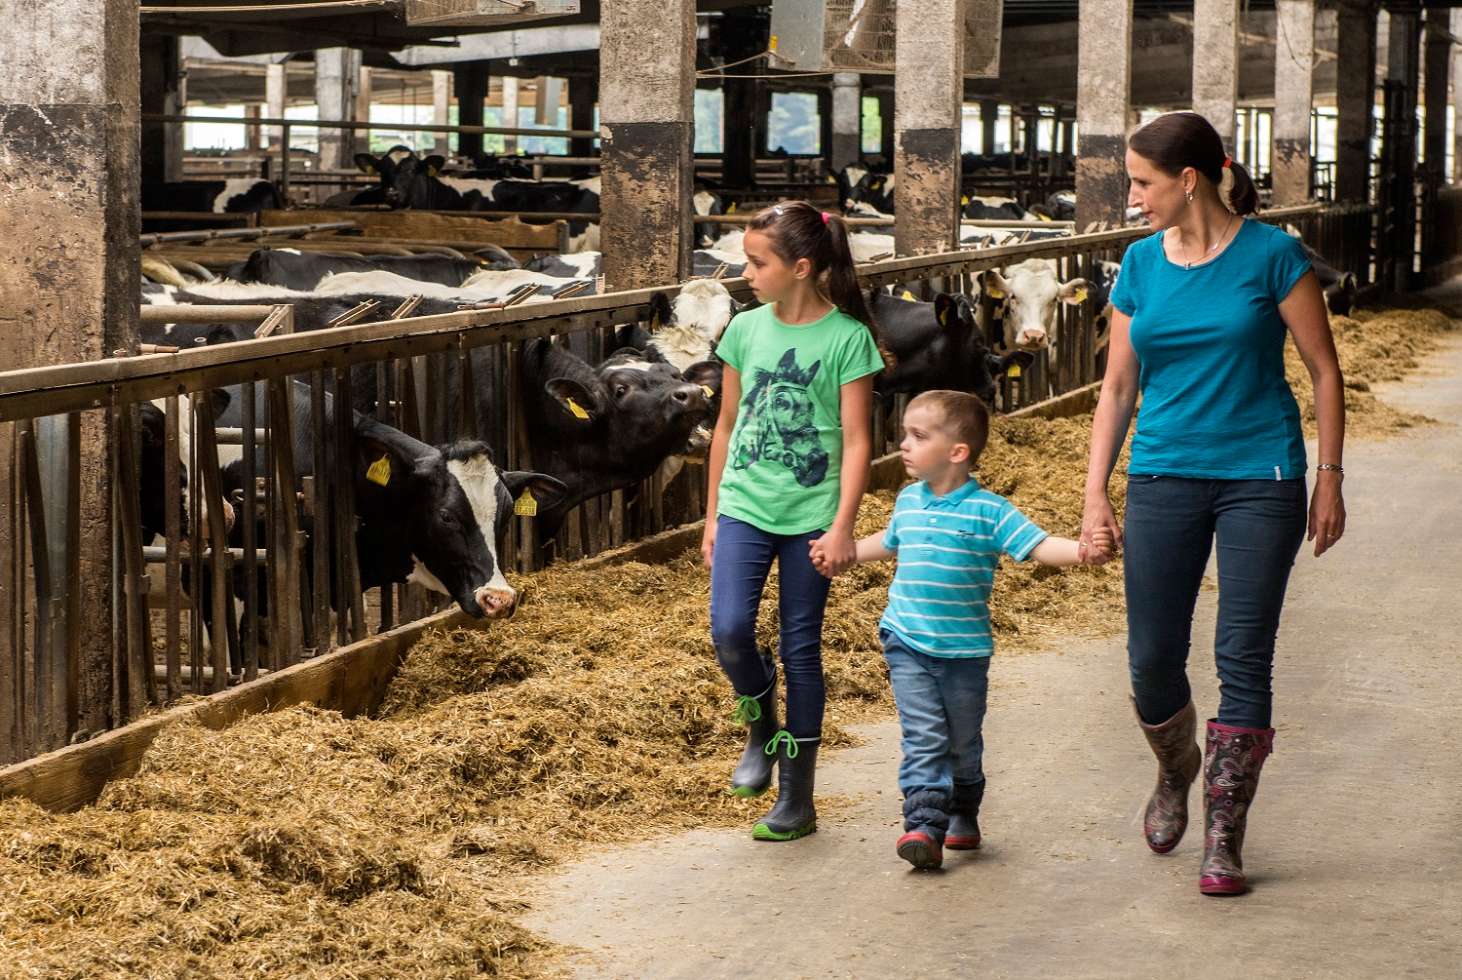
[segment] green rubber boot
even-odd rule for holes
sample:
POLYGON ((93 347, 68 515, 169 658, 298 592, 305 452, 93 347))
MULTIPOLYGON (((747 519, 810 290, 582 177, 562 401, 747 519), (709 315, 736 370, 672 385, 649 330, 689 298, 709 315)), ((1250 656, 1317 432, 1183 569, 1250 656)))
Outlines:
POLYGON ((731 794, 743 798, 753 798, 762 795, 770 786, 776 758, 766 751, 768 744, 779 729, 776 707, 776 670, 772 667, 771 678, 762 692, 753 696, 739 695, 733 717, 734 722, 747 725, 748 732, 746 745, 731 779, 731 794))
POLYGON ((791 841, 816 832, 816 815, 813 801, 816 760, 820 737, 797 739, 784 729, 776 733, 766 747, 766 753, 775 756, 777 762, 779 794, 776 804, 755 826, 752 833, 753 839, 769 841, 791 841))

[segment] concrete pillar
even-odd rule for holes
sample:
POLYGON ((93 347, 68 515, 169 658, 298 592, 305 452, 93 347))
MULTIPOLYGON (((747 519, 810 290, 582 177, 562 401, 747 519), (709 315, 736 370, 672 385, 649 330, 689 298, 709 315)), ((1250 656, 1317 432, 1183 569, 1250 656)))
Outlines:
POLYGON ((677 281, 688 271, 692 236, 688 218, 693 180, 692 142, 696 25, 694 0, 667 0, 661 3, 604 4, 601 11, 600 71, 602 172, 601 221, 606 286, 610 289, 640 288, 677 281))
MULTIPOLYGON (((433 88, 433 125, 449 125, 452 94, 452 73, 444 70, 435 70, 431 72, 433 88)), ((450 156, 450 145, 448 133, 436 133, 434 152, 445 157, 450 156)))
POLYGON ((831 85, 815 90, 819 133, 818 146, 818 153, 822 160, 825 168, 830 166, 833 141, 833 95, 831 85))
POLYGON ((1411 288, 1416 229, 1415 206, 1416 116, 1419 92, 1420 2, 1399 0, 1388 7, 1389 21, 1386 86, 1387 96, 1387 121, 1382 153, 1383 167, 1382 180, 1387 199, 1383 225, 1391 228, 1388 261, 1393 271, 1390 286, 1399 292, 1411 288))
MULTIPOLYGON (((371 105, 373 98, 373 68, 361 64, 358 69, 355 90, 355 104, 352 119, 369 122, 371 114, 371 105)), ((371 141, 369 130, 357 129, 346 133, 346 142, 351 148, 351 154, 370 151, 371 141)), ((344 164, 347 168, 353 165, 348 159, 344 164)))
POLYGON ((896 105, 895 188, 895 250, 900 255, 940 252, 956 248, 960 191, 960 139, 963 90, 964 0, 901 0, 896 11, 896 63, 901 67, 895 76, 896 105))
MULTIPOLYGON (((504 127, 517 128, 519 120, 519 79, 514 76, 504 76, 502 80, 501 123, 504 127)), ((518 139, 516 135, 507 134, 503 135, 504 153, 515 154, 518 148, 518 139)))
MULTIPOLYGON (((598 79, 588 75, 572 78, 569 83, 570 128, 578 130, 594 130, 594 110, 598 97, 598 79)), ((575 138, 570 141, 570 156, 588 157, 594 154, 594 141, 589 138, 575 138)))
MULTIPOLYGON (((287 66, 283 63, 271 63, 266 67, 265 86, 265 98, 266 102, 265 115, 269 118, 284 118, 287 106, 287 66)), ((272 126, 268 128, 266 144, 271 147, 277 144, 282 146, 282 127, 272 126)))
MULTIPOLYGON (((105 358, 118 348, 135 349, 138 316, 139 58, 138 5, 132 0, 14 0, 6 8, 6 27, 0 39, 0 152, 6 187, 0 201, 0 339, 0 362, 8 369, 105 358)), ((74 653, 78 727, 98 731, 112 722, 112 672, 114 636, 111 456, 112 432, 103 412, 86 412, 80 421, 79 562, 68 577, 85 616, 74 653)), ((0 465, 0 526, 9 526, 12 470, 0 465)), ((0 425, 0 459, 11 459, 13 427, 0 425)), ((10 657, 11 622, 0 633, 0 658, 10 657)), ((0 561, 11 557, 12 539, 0 534, 0 561)), ((8 609, 9 596, 0 596, 0 608, 8 609)))
POLYGON ((563 78, 556 76, 541 76, 536 79, 535 125, 558 128, 558 113, 563 101, 563 78))
POLYGON ((895 94, 893 88, 882 88, 876 92, 881 123, 881 143, 879 152, 886 163, 892 163, 895 155, 895 133, 896 129, 895 116, 895 94))
POLYGON ((992 154, 996 143, 999 105, 999 101, 986 99, 979 102, 980 108, 983 150, 984 154, 992 154))
POLYGON ((1362 202, 1369 201, 1369 167, 1375 93, 1377 22, 1377 6, 1374 0, 1338 0, 1337 23, 1337 139, 1336 200, 1362 202))
MULTIPOLYGON (((319 49, 315 54, 316 98, 319 119, 349 121, 356 119, 356 96, 359 83, 360 53, 348 48, 319 49)), ((355 139, 352 133, 336 129, 320 129, 319 134, 319 163, 322 170, 342 169, 350 164, 354 151, 355 139)))
MULTIPOLYGON (((1456 43, 1452 50, 1452 98, 1454 125, 1453 162, 1452 182, 1462 186, 1462 43, 1456 43)), ((1451 13, 1451 32, 1454 37, 1462 38, 1462 9, 1453 9, 1451 13)))
POLYGON ((1193 56, 1192 61, 1192 93, 1193 109, 1211 122, 1219 134, 1228 153, 1235 153, 1235 137, 1238 71, 1238 31, 1239 23, 1238 0, 1194 0, 1193 56))
MULTIPOLYGON (((458 124, 480 126, 484 124, 484 105, 488 95, 489 79, 486 63, 463 64, 454 70, 453 86, 458 104, 458 124)), ((459 152, 462 156, 474 159, 483 152, 483 134, 464 134, 459 135, 459 152)))
MULTIPOLYGON (((147 114, 183 114, 186 103, 186 85, 179 52, 178 40, 175 36, 149 34, 141 38, 139 72, 141 111, 147 114)), ((158 184, 183 178, 184 123, 142 123, 141 132, 141 179, 144 184, 158 184)))
POLYGON ((1275 103, 1272 132, 1273 205, 1284 206, 1303 203, 1311 197, 1311 113, 1313 86, 1315 0, 1276 0, 1277 37, 1275 59, 1275 103))
POLYGON ((1098 220, 1121 225, 1125 212, 1128 184, 1124 160, 1131 85, 1132 0, 1079 0, 1078 17, 1077 125, 1080 150, 1076 163, 1077 231, 1098 220))
POLYGON ((1425 171, 1433 186, 1439 186, 1447 180, 1445 161, 1447 150, 1447 120, 1449 100, 1448 82, 1452 56, 1450 21, 1455 12, 1435 6, 1425 12, 1424 87, 1424 100, 1425 142, 1424 151, 1425 171))
MULTIPOLYGON (((755 180, 755 158, 758 151, 758 133, 764 131, 757 125, 760 102, 759 81, 750 78, 740 79, 729 78, 722 80, 723 104, 723 160, 722 182, 724 186, 741 189, 753 187, 755 180)), ((768 22, 754 8, 733 8, 725 11, 720 21, 719 42, 722 56, 726 63, 740 61, 766 49, 768 22)), ((757 63, 747 63, 727 70, 732 74, 759 74, 757 63)))
POLYGON ((838 73, 833 76, 832 105, 832 141, 830 162, 834 170, 857 162, 860 156, 861 144, 861 79, 857 73, 838 73))

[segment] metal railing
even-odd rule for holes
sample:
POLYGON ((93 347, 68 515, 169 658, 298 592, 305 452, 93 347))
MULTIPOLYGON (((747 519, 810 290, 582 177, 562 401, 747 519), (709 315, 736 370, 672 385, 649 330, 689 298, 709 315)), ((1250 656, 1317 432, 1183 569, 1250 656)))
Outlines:
MULTIPOLYGON (((213 692, 430 613, 440 600, 413 585, 393 584, 362 592, 357 574, 354 428, 342 406, 354 406, 430 445, 464 437, 480 439, 506 470, 533 470, 534 448, 526 426, 522 348, 529 340, 550 339, 594 364, 613 348, 615 326, 647 319, 652 296, 675 286, 572 298, 535 305, 412 316, 409 300, 384 322, 335 325, 296 322, 287 308, 149 308, 147 318, 175 323, 244 320, 273 335, 229 344, 0 373, 0 510, 11 547, 0 553, 0 764, 66 745, 97 687, 105 688, 105 727, 116 727, 181 694, 213 692), (86 533, 109 535, 117 557, 110 589, 116 612, 110 679, 83 684, 79 632, 113 627, 88 618, 77 602, 81 516, 76 488, 83 479, 79 433, 112 432, 108 470, 113 502, 108 523, 86 533), (221 428, 208 408, 225 389, 236 402, 239 423, 221 428), (161 503, 161 546, 142 539, 142 506, 161 503), (295 438, 313 433, 308 479, 296 471, 295 438), (238 447, 226 490, 219 446, 238 447), (149 604, 148 565, 162 570, 163 588, 149 604), (150 431, 151 471, 139 464, 150 431), (489 406, 477 405, 479 391, 493 391, 489 406)), ((497 554, 508 572, 529 571, 547 557, 575 559, 703 516, 705 499, 704 467, 691 465, 663 487, 654 476, 587 501, 572 511, 554 542, 540 542, 532 517, 514 517, 497 554)), ((1126 228, 1078 236, 876 262, 859 267, 864 284, 929 294, 937 290, 972 291, 980 272, 1034 257, 1056 261, 1060 276, 1087 275, 1148 231, 1126 228)), ((1054 336, 1057 357, 1001 384, 1000 405, 1008 410, 1092 383, 1102 367, 1093 304, 1061 308, 1054 336)), ((1308 206, 1269 213, 1266 219, 1293 221, 1337 264, 1369 260, 1352 242, 1368 243, 1369 212, 1308 206)), ((885 451, 898 441, 897 417, 875 417, 875 451, 885 451)), ((749 295, 744 280, 728 280, 733 295, 749 295)), ((336 323, 372 314, 357 307, 336 323)))

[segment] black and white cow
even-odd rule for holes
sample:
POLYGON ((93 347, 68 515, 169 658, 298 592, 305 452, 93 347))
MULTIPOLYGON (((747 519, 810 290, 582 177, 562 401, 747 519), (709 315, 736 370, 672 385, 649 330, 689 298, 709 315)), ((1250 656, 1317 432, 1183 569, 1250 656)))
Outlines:
POLYGON ((144 184, 142 188, 142 209, 152 211, 178 211, 224 213, 250 213, 283 207, 276 188, 271 182, 252 177, 222 180, 194 180, 144 184))
POLYGON ((1002 196, 980 195, 965 195, 962 200, 963 204, 962 216, 967 219, 976 220, 1031 220, 1035 216, 1012 198, 1002 196))
MULTIPOLYGON (((896 174, 892 173, 866 172, 854 183, 842 203, 845 213, 854 216, 892 216, 895 212, 895 196, 896 174)), ((851 180, 852 174, 851 170, 846 177, 851 180)))
POLYGON ((1049 362, 1053 365, 1055 357, 1054 336, 1058 303, 1076 305, 1086 301, 1088 290, 1087 280, 1077 277, 1061 283, 1055 261, 1048 259, 1029 259, 1002 269, 990 269, 980 274, 980 281, 985 294, 1002 303, 1003 349, 1047 349, 1049 362))
POLYGON ((400 256, 378 255, 364 257, 322 252, 301 252, 290 249, 261 248, 252 252, 247 260, 228 269, 227 278, 242 283, 261 283, 297 290, 313 290, 325 278, 336 273, 386 271, 420 281, 458 287, 482 268, 482 263, 469 259, 459 259, 437 254, 400 256))
POLYGON ((1328 311, 1335 315, 1348 316, 1354 308, 1358 287, 1356 274, 1338 270, 1303 240, 1299 229, 1291 224, 1286 224, 1283 229, 1292 237, 1300 241, 1320 283, 1328 311))
POLYGON ((869 294, 870 308, 885 344, 895 361, 875 378, 875 390, 887 410, 895 394, 912 394, 935 389, 950 389, 970 392, 993 406, 997 380, 1014 364, 1029 366, 1034 356, 1026 351, 992 352, 976 320, 972 302, 966 295, 938 294, 931 303, 893 297, 880 289, 869 294))

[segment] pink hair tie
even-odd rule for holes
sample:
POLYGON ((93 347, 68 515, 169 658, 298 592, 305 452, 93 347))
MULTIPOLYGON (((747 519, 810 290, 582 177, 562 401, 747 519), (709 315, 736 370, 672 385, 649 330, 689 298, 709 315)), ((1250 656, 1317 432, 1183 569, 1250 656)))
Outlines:
POLYGON ((830 213, 825 211, 820 212, 822 221, 824 225, 828 225, 830 217, 830 213))

